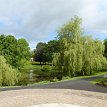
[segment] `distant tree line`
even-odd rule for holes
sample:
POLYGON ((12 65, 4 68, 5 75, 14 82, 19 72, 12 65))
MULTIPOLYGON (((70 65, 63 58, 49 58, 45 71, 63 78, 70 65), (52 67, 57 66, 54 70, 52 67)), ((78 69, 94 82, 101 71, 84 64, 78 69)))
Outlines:
POLYGON ((56 53, 60 51, 60 47, 59 40, 52 40, 47 43, 39 42, 37 45, 35 50, 34 51, 34 57, 35 61, 37 61, 41 63, 39 64, 47 62, 52 62, 53 57, 53 53, 56 53))
POLYGON ((0 55, 4 56, 7 62, 8 63, 12 66, 16 68, 18 68, 22 67, 26 60, 29 60, 30 56, 30 50, 28 42, 24 39, 22 38, 17 40, 14 36, 10 35, 6 35, 2 34, 4 35, 0 35, 0 55))

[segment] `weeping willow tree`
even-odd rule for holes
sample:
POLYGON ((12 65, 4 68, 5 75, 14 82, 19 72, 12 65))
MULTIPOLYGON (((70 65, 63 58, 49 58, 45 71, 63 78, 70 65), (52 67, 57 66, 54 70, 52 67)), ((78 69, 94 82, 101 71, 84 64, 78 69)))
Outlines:
POLYGON ((104 47, 103 43, 99 40, 94 40, 90 37, 82 38, 84 39, 83 42, 84 40, 83 46, 84 50, 83 55, 83 64, 82 73, 83 75, 87 75, 88 73, 88 75, 94 73, 94 71, 98 71, 102 69, 107 66, 107 62, 105 57, 103 55, 104 51, 104 47))
POLYGON ((55 53, 53 57, 53 64, 57 70, 62 71, 62 72, 64 75, 65 76, 71 76, 71 77, 79 74, 80 75, 89 75, 93 73, 96 71, 101 70, 107 63, 107 62, 104 56, 103 58, 104 46, 101 41, 97 40, 94 40, 90 37, 82 36, 83 34, 83 30, 81 28, 81 19, 78 17, 74 17, 70 22, 66 24, 59 30, 58 34, 58 38, 60 41, 61 49, 59 53, 55 53))
POLYGON ((14 69, 8 64, 6 62, 5 58, 2 56, 0 56, 0 86, 9 86, 14 85, 18 83, 19 72, 14 69))

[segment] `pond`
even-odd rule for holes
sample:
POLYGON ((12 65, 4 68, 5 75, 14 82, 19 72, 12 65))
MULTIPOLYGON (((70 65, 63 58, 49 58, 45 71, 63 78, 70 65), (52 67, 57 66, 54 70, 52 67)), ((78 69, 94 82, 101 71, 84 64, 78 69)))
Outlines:
POLYGON ((37 70, 29 69, 31 70, 23 70, 19 71, 21 72, 21 79, 19 81, 18 85, 25 85, 37 83, 42 81, 46 81, 55 82, 56 81, 55 78, 58 78, 56 79, 61 80, 62 79, 62 75, 59 74, 61 73, 55 72, 50 71, 52 72, 45 72, 37 70))
POLYGON ((18 85, 24 85, 36 83, 43 81, 50 81, 55 77, 52 77, 50 73, 48 73, 36 70, 30 69, 32 70, 24 70, 20 71, 21 73, 21 79, 19 81, 18 85))

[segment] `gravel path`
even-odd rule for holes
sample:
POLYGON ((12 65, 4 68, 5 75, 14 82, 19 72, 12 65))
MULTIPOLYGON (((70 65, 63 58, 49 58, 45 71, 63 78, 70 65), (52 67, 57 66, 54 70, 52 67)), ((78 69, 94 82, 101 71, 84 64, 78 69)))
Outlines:
MULTIPOLYGON (((21 90, 4 91, 1 91, 0 94, 0 107, 27 107, 39 104, 56 103, 60 104, 60 105, 65 103, 66 104, 70 104, 77 105, 85 107, 107 107, 107 93, 102 93, 94 92, 84 91, 68 89, 23 89, 21 90)), ((64 107, 63 104, 62 106, 58 106, 60 107, 64 107)))

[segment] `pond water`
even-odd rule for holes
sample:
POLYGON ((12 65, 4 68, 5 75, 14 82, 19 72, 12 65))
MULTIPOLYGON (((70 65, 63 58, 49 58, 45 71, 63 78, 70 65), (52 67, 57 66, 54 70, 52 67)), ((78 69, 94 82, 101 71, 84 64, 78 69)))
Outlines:
POLYGON ((29 70, 28 77, 29 81, 35 81, 36 77, 36 73, 35 75, 34 70, 29 70))
POLYGON ((46 81, 55 82, 59 80, 62 80, 62 73, 61 72, 57 72, 53 70, 52 71, 48 71, 36 70, 31 69, 29 70, 23 70, 19 71, 21 72, 21 79, 19 81, 18 85, 26 85, 36 83, 43 81, 46 81))
POLYGON ((21 80, 19 84, 20 85, 24 85, 36 83, 42 81, 50 81, 51 79, 50 74, 48 73, 44 73, 40 71, 32 70, 23 70, 23 72, 21 72, 21 80))

